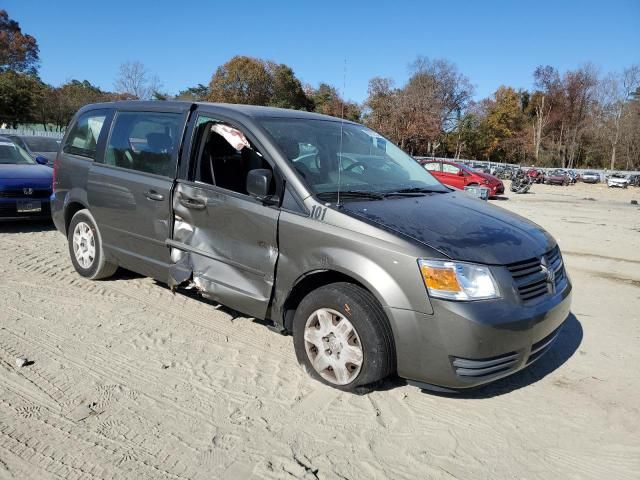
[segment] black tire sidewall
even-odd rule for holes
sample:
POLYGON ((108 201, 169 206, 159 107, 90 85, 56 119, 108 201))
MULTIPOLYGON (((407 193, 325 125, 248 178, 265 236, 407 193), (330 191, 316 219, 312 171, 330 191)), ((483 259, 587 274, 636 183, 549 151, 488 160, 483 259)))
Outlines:
POLYGON ((357 286, 349 284, 331 284, 315 290, 305 297, 297 308, 293 323, 293 332, 295 352, 299 363, 304 366, 309 375, 323 383, 338 389, 346 391, 353 391, 359 387, 376 383, 390 374, 392 369, 394 354, 392 344, 392 334, 383 310, 378 305, 374 304, 375 300, 372 295, 357 286), (345 316, 352 324, 359 336, 363 351, 363 361, 361 369, 357 377, 347 385, 336 385, 323 378, 313 367, 305 349, 304 330, 307 319, 312 313, 321 308, 325 308, 334 310, 345 316), (387 322, 386 326, 380 323, 387 322))
POLYGON ((69 253, 71 258, 72 263, 76 271, 82 276, 91 279, 96 277, 104 261, 100 235, 94 220, 88 210, 81 210, 74 215, 70 223, 67 236, 69 253), (85 222, 91 229, 93 234, 95 246, 95 255, 94 260, 89 268, 83 268, 77 261, 73 248, 73 233, 78 223, 85 222))

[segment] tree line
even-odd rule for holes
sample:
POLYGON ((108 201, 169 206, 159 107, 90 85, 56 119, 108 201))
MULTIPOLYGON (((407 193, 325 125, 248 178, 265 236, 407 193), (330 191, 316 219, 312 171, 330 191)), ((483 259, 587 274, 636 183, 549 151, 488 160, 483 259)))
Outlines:
POLYGON ((374 77, 369 82, 366 101, 358 103, 344 99, 336 87, 322 82, 316 87, 302 83, 289 65, 245 56, 237 56, 215 69, 209 82, 187 88, 174 95, 164 92, 160 80, 149 72, 141 62, 126 62, 121 65, 111 91, 105 91, 85 80, 71 80, 59 86, 48 85, 38 77, 39 51, 36 38, 22 32, 18 23, 10 19, 6 11, 0 9, 0 122, 14 127, 28 123, 40 123, 46 129, 63 130, 78 109, 88 103, 127 99, 182 100, 253 104, 312 111, 361 122, 380 132, 413 155, 479 159, 541 166, 582 167, 635 170, 640 169, 640 65, 633 65, 619 72, 602 75, 595 66, 589 64, 563 72, 552 66, 539 66, 532 72, 533 88, 524 90, 502 85, 488 98, 475 100, 472 82, 449 60, 418 57, 410 66, 410 77, 404 84, 397 86, 392 78, 374 77))

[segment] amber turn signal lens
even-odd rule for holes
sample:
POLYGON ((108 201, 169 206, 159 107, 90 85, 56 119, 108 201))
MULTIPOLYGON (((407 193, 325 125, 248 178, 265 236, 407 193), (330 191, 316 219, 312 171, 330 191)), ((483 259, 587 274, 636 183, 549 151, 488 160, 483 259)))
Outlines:
POLYGON ((440 268, 422 264, 421 266, 421 270, 424 281, 428 289, 435 290, 453 292, 458 292, 462 290, 458 282, 454 268, 440 268))

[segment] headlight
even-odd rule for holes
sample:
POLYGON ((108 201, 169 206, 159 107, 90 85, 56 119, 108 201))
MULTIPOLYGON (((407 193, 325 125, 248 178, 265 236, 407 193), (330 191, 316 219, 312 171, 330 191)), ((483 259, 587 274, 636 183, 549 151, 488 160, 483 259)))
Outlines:
POLYGON ((497 286, 487 266, 449 261, 419 259, 418 261, 424 282, 430 295, 435 298, 454 300, 473 300, 498 298, 499 294, 497 286))

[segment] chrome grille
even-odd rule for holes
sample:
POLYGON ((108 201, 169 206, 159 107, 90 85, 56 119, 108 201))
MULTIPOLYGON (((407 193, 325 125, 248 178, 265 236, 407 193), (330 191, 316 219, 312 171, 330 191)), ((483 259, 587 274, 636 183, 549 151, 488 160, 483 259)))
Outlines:
POLYGON ((518 262, 507 266, 515 283, 518 292, 523 302, 530 302, 546 294, 550 294, 558 290, 565 276, 564 267, 562 258, 558 245, 556 247, 541 257, 518 262))
POLYGON ((51 189, 31 189, 31 194, 26 194, 23 188, 14 188, 8 189, 0 190, 0 198, 34 198, 38 199, 47 198, 51 195, 52 191, 51 189))

